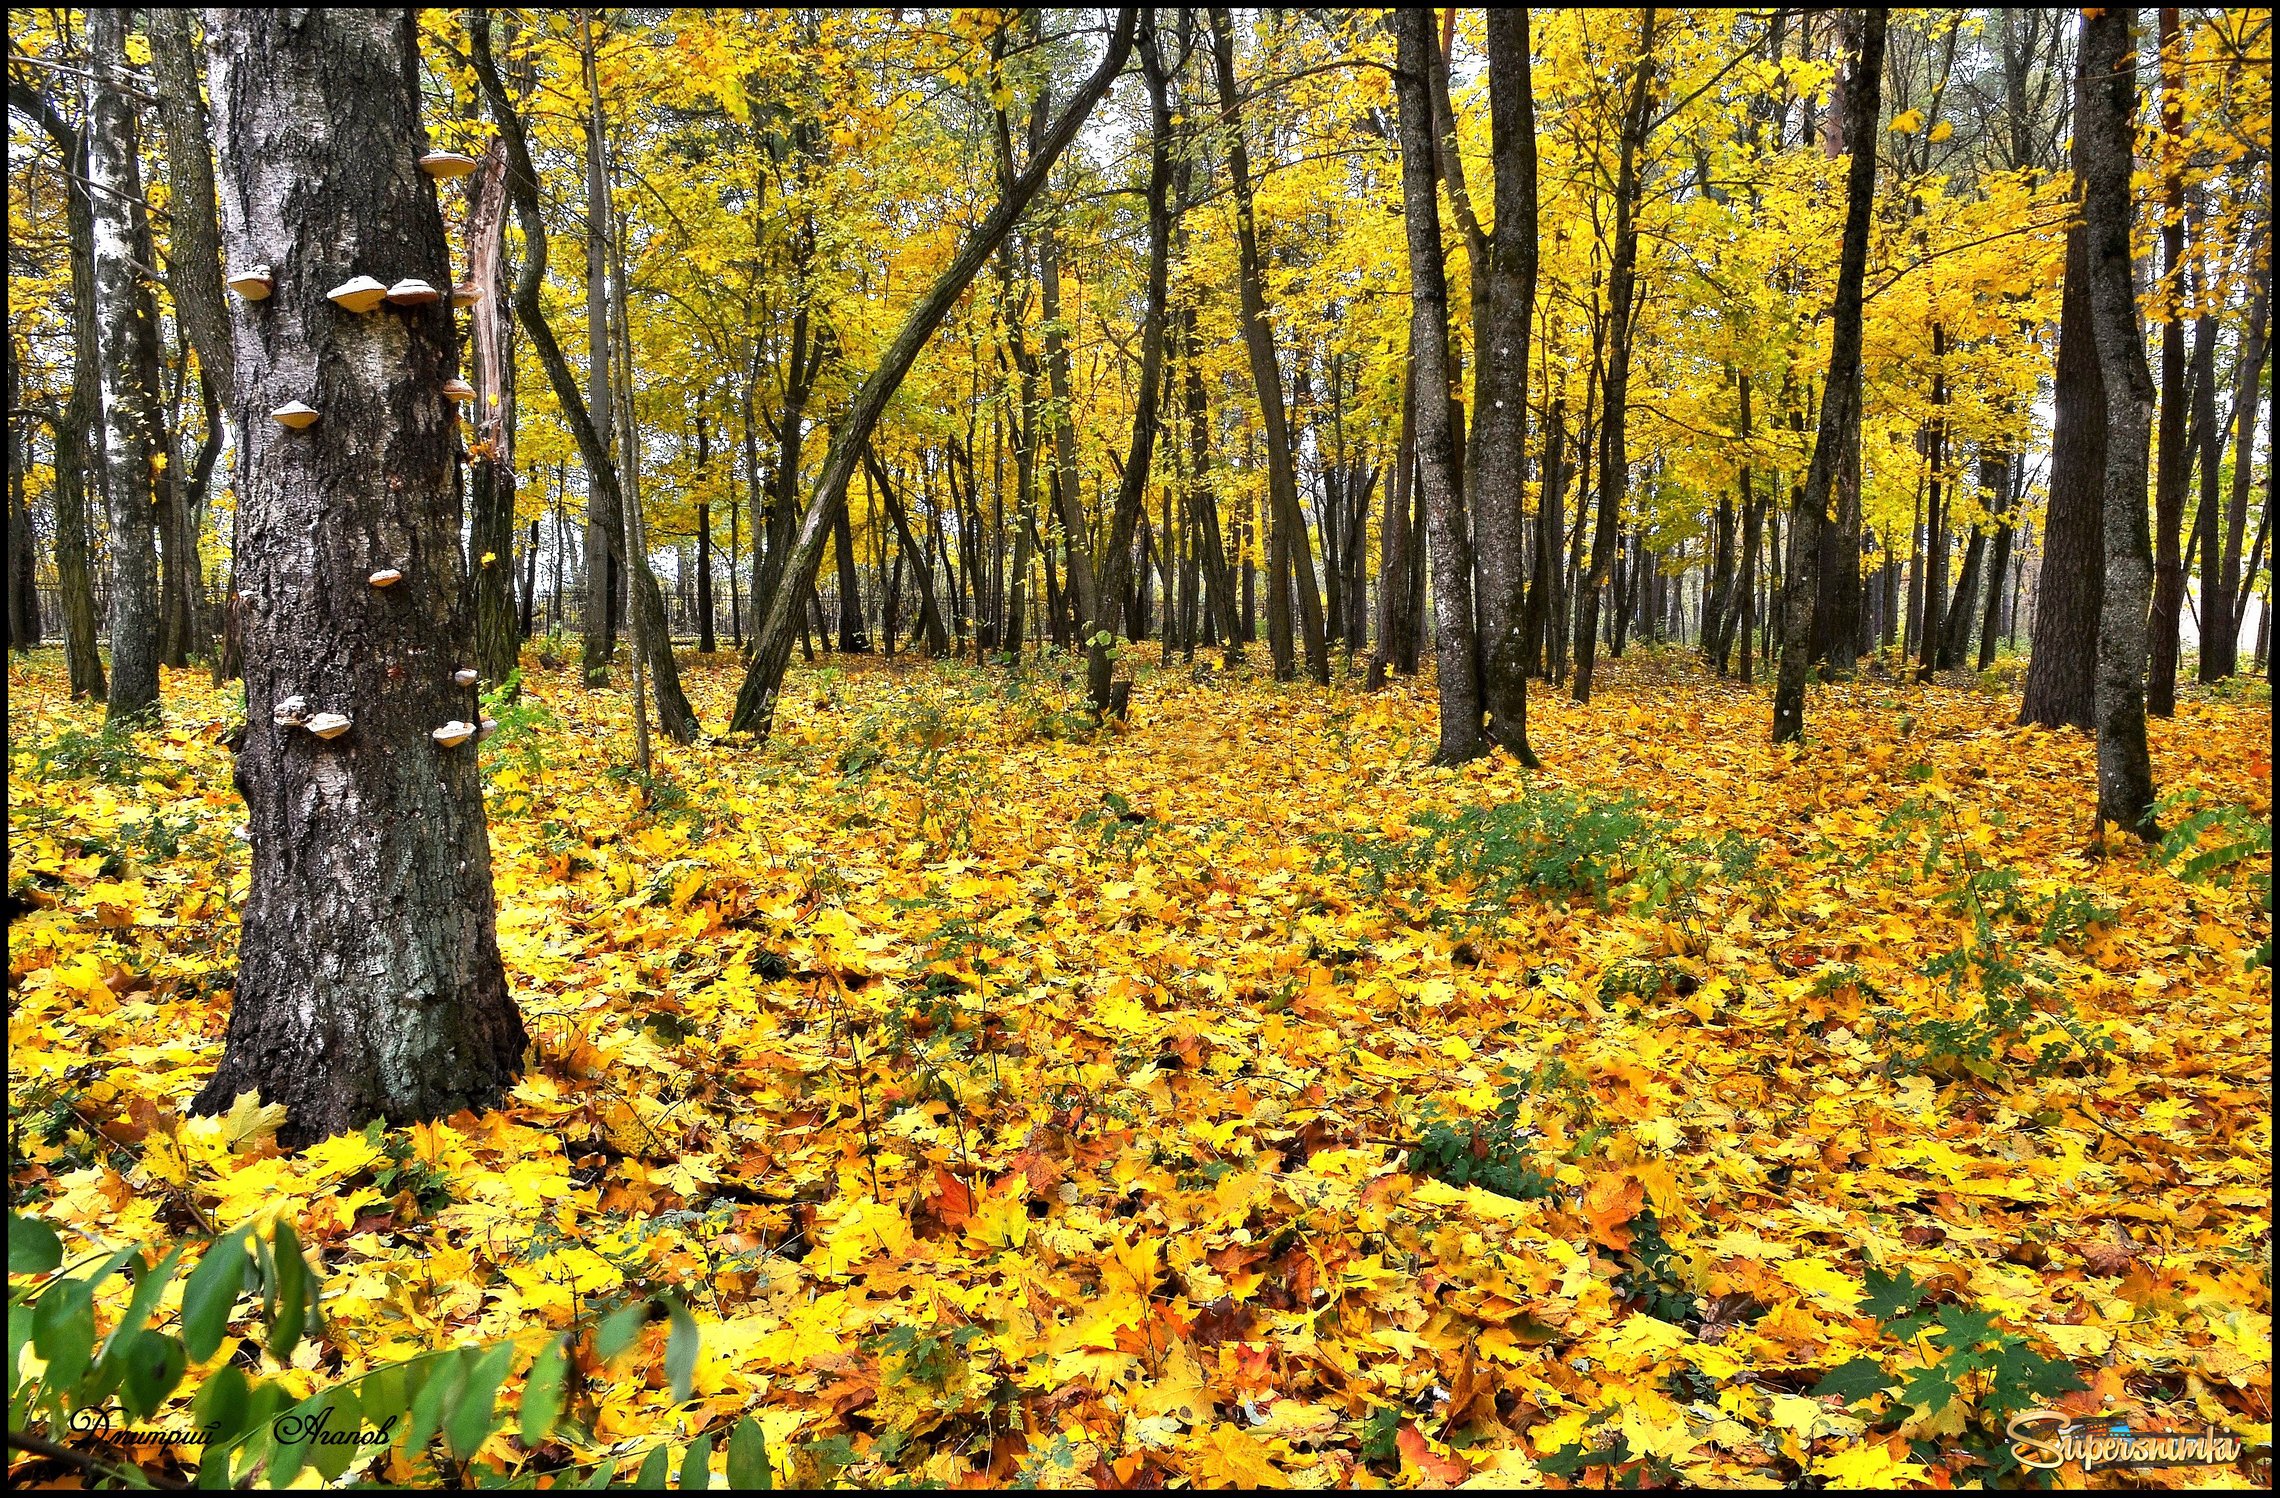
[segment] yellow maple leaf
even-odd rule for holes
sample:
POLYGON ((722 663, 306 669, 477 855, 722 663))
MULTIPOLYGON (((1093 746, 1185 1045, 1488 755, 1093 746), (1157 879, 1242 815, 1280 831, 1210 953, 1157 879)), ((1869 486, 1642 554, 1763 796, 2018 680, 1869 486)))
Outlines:
POLYGON ((1221 1421, 1195 1443, 1197 1481, 1209 1486, 1244 1489, 1289 1487, 1288 1479, 1275 1467, 1265 1446, 1235 1425, 1221 1421))

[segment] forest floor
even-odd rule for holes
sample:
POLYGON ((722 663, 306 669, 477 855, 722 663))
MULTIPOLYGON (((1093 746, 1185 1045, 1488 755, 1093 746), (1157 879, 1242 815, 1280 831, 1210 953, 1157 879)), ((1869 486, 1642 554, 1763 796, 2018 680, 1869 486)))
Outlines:
MULTIPOLYGON (((772 746, 659 747, 654 783, 633 780, 627 698, 542 670, 484 748, 502 953, 535 1049, 506 1108, 279 1153, 263 1115, 181 1116, 220 1053, 248 858, 225 739, 240 710, 197 672, 168 672, 162 731, 107 739, 49 651, 9 666, 11 1196, 81 1252, 292 1212, 324 1275, 325 1332, 282 1376, 302 1390, 432 1346, 544 1333, 638 1291, 679 1286, 704 1333, 688 1404, 655 1373, 664 1325, 570 1400, 580 1436, 530 1452, 501 1430, 479 1459, 520 1473, 645 1452, 756 1415, 793 1479, 988 1484, 1503 1485, 1681 1477, 1698 1483, 1969 1484, 2015 1474, 2005 1422, 2029 1407, 2270 1441, 2269 694, 2257 681, 2187 699, 2151 736, 2172 842, 2087 855, 2093 750, 2085 736, 2015 728, 2016 674, 1928 687, 1874 680, 1814 690, 1803 751, 1768 746, 1768 695, 1709 678, 1682 652, 1627 652, 1588 708, 1540 692, 1530 714, 1544 768, 1433 768, 1430 682, 1370 696, 1156 665, 1143 643, 1129 728, 1091 734, 1066 676, 947 665, 793 667, 772 746)), ((738 676, 730 654, 685 659, 703 720, 723 723, 738 676)), ((2096 1484, 2240 1481, 2237 1468, 2099 1474, 2096 1484)), ((435 1476, 391 1450, 374 1475, 435 1476)))

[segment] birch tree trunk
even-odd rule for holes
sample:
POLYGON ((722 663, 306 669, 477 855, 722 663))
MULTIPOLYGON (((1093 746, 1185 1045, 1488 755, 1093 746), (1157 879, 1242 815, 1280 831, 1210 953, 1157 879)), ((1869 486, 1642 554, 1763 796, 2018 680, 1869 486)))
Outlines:
POLYGON ((159 714, 160 603, 154 530, 156 493, 154 460, 162 452, 156 306, 135 247, 149 243, 140 177, 138 116, 133 102, 123 93, 127 11, 102 7, 89 12, 90 53, 96 75, 87 124, 93 235, 94 302, 99 329, 102 466, 110 524, 111 667, 106 722, 155 721, 159 714))
POLYGON ((442 385, 456 370, 447 303, 351 314, 326 299, 326 290, 356 274, 448 282, 449 256, 433 187, 415 165, 422 152, 414 20, 408 10, 214 10, 206 14, 226 242, 234 261, 272 265, 275 293, 232 308, 236 421, 246 447, 240 513, 248 724, 237 775, 249 809, 253 864, 225 1055, 193 1107, 218 1112, 247 1090, 289 1109, 281 1141, 297 1147, 381 1119, 399 1123, 497 1103, 521 1063, 526 1033, 506 989, 496 940, 487 830, 474 742, 446 748, 431 731, 476 713, 471 690, 453 682, 475 643, 452 462, 455 417, 442 385), (298 399, 321 413, 306 430, 287 430, 268 413, 298 399), (293 722, 329 711, 350 719, 345 732, 328 740, 293 722), (388 588, 366 581, 383 567, 402 573, 388 588))

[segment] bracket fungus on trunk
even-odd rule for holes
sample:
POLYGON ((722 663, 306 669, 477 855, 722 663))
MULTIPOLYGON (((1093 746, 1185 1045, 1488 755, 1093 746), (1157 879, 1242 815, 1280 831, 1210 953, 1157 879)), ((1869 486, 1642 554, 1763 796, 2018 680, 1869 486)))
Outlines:
POLYGON ((372 312, 388 295, 389 289, 385 284, 370 276, 357 276, 335 287, 326 294, 328 298, 348 311, 359 314, 372 312))
POLYGON ((477 393, 473 385, 461 378, 454 378, 444 382, 443 393, 452 400, 460 402, 472 401, 477 393))
POLYGON ((440 179, 464 177, 474 172, 479 164, 476 158, 447 150, 431 151, 419 158, 419 167, 428 176, 440 179))
POLYGON ((431 737, 445 748, 454 748, 466 742, 477 733, 476 726, 460 720, 454 719, 432 731, 431 737))
POLYGON ((482 289, 474 282, 463 282, 455 285, 451 292, 451 304, 454 309, 463 309, 474 306, 483 299, 482 289))
POLYGON ((431 284, 423 279, 415 278, 404 278, 386 290, 386 299, 391 305, 406 306, 427 305, 439 300, 442 294, 431 284))
POLYGON ((306 720, 306 703, 303 696, 293 695, 282 700, 273 706, 272 721, 278 727, 300 727, 306 720))
POLYGON ((453 679, 456 684, 463 687, 473 687, 479 679, 479 672, 473 668, 461 668, 454 673, 453 679))
POLYGON ((226 286, 244 300, 255 301, 266 299, 271 295, 274 285, 270 266, 263 264, 230 273, 225 279, 226 286))
POLYGON ((403 575, 400 570, 392 568, 384 568, 372 572, 367 579, 373 588, 386 588, 401 580, 403 575))
POLYGON ((314 424, 320 417, 319 411, 297 400, 273 410, 272 417, 280 424, 292 430, 302 430, 314 424))
POLYGON ((305 727, 318 738, 328 740, 338 737, 350 728, 352 719, 347 715, 329 711, 316 714, 307 720, 305 727))

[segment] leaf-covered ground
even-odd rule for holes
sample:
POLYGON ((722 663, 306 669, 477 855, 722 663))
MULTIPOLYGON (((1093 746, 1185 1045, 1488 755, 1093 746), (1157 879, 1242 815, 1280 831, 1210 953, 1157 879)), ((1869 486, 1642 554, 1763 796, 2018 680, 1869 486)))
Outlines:
MULTIPOLYGON (((258 1111, 186 1120, 181 1110, 220 1054, 247 857, 225 739, 237 709, 193 672, 167 676, 167 727, 121 746, 66 697, 59 662, 10 663, 10 1121, 13 1194, 71 1249, 174 1240, 289 1210, 324 1270, 327 1332, 285 1375, 307 1389, 427 1347, 544 1332, 629 1293, 680 1286, 704 1322, 694 1400, 676 1407, 650 1356, 587 1372, 570 1409, 591 1440, 530 1451, 501 1431, 482 1460, 517 1473, 646 1449, 755 1415, 798 1478, 1048 1485, 1707 1482, 1964 1483, 2005 1478, 2004 1418, 2033 1404, 2270 1438, 2270 972, 2256 827, 2270 825, 2268 698, 2191 699, 2151 737, 2171 824, 2200 813, 2169 849, 2085 857, 2093 755, 2083 737, 2014 728, 2015 692, 1870 682, 1816 691, 1804 753, 1769 748, 1765 698, 1635 651, 1588 709, 1539 695, 1532 728, 1546 767, 1433 768, 1429 686, 1370 696, 1143 666, 1127 732, 1089 736, 1061 678, 941 666, 794 669, 773 747, 662 748, 656 784, 633 783, 626 698, 543 671, 486 751, 502 951, 536 1049, 507 1108, 279 1154, 258 1111)), ((723 722, 736 677, 728 655, 690 672, 705 720, 723 722)), ((374 1475, 433 1480, 395 1451, 374 1475)), ((2129 1481, 2239 1480, 2188 1469, 2129 1481)))

